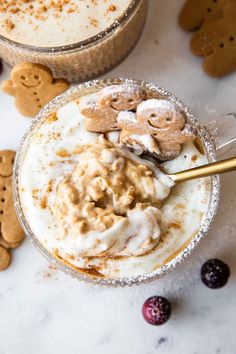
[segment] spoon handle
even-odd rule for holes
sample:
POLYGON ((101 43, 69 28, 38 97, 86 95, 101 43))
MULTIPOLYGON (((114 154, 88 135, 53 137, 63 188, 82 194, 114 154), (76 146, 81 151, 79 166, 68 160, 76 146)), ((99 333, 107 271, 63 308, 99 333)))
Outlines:
POLYGON ((199 178, 204 177, 211 176, 215 174, 225 173, 226 172, 235 171, 236 169, 236 157, 233 157, 228 159, 213 163, 201 166, 195 168, 172 174, 169 176, 176 182, 181 182, 199 178))

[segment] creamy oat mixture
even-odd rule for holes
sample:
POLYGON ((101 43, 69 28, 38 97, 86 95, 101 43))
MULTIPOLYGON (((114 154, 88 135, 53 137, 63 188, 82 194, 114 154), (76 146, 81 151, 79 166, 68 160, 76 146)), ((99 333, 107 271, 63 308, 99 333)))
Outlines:
POLYGON ((121 16, 131 3, 131 0, 60 0, 56 1, 52 0, 31 0, 27 1, 23 0, 0 0, 0 35, 20 43, 34 46, 45 47, 52 47, 68 45, 85 40, 97 34, 110 26, 121 16))
MULTIPOLYGON (((109 133, 106 137, 111 143, 98 134, 88 132, 84 127, 84 118, 80 112, 80 106, 89 97, 84 97, 79 100, 69 103, 46 119, 34 135, 24 160, 20 177, 20 195, 23 209, 34 234, 50 253, 78 270, 99 276, 110 277, 126 277, 150 273, 175 256, 197 233, 204 219, 208 207, 210 191, 210 179, 201 179, 173 185, 167 176, 148 161, 139 158, 117 145, 119 132, 109 133)), ((161 169, 167 173, 171 173, 207 163, 207 157, 190 141, 184 144, 181 154, 175 159, 161 164, 161 169)), ((90 98, 95 98, 96 94, 90 94, 90 98)))
POLYGON ((137 256, 148 253, 158 244, 161 233, 160 225, 161 214, 160 209, 161 201, 169 195, 170 189, 173 185, 173 181, 153 166, 136 157, 126 149, 121 148, 100 137, 95 143, 82 146, 77 155, 77 161, 72 173, 62 178, 60 177, 54 181, 55 185, 55 196, 52 206, 52 213, 57 221, 59 238, 68 240, 67 252, 76 257, 137 256))

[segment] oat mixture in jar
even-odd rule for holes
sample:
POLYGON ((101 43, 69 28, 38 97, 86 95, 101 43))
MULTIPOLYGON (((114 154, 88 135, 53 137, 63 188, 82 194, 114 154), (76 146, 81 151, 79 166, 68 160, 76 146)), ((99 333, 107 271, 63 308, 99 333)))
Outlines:
POLYGON ((210 178, 190 181, 175 185, 168 175, 177 171, 207 163, 208 159, 198 139, 196 129, 187 122, 183 109, 163 96, 154 96, 137 85, 128 82, 121 85, 111 85, 91 93, 72 99, 56 111, 52 112, 42 120, 33 134, 21 167, 19 179, 19 192, 23 212, 32 231, 39 242, 56 260, 79 273, 101 279, 120 279, 145 275, 156 271, 174 258, 195 238, 206 218, 210 197, 210 178), (124 128, 129 137, 128 141, 123 141, 124 128))

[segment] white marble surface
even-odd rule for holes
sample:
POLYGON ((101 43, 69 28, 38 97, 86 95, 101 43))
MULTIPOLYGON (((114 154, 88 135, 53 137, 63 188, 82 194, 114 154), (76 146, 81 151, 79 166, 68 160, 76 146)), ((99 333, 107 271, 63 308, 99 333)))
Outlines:
MULTIPOLYGON (((169 353, 174 354, 236 354, 235 328, 236 324, 235 310, 236 302, 235 292, 236 288, 236 221, 235 216, 236 200, 235 173, 223 177, 222 199, 218 217, 207 238, 185 264, 164 278, 151 284, 129 289, 109 289, 96 287, 78 282, 57 271, 48 268, 48 263, 32 246, 26 239, 22 247, 15 251, 13 263, 10 269, 0 274, 0 354, 65 354, 81 353, 86 354, 118 354, 122 353, 139 354, 169 353), (228 285, 224 289, 213 291, 205 287, 199 279, 199 271, 202 263, 210 257, 216 256, 224 260, 231 266, 231 276, 228 285), (163 327, 154 327, 147 324, 141 316, 141 306, 146 298, 156 294, 167 296, 173 303, 173 314, 171 320, 163 327)), ((141 40, 130 56, 118 67, 106 76, 128 76, 152 81, 170 90, 192 107, 202 121, 206 122, 222 114, 236 109, 235 95, 236 85, 236 73, 221 80, 210 79, 202 72, 200 59, 192 56, 188 48, 189 35, 181 31, 177 25, 177 17, 183 0, 152 0, 147 25, 141 40)), ((12 103, 12 98, 0 93, 0 148, 17 148, 21 137, 30 121, 19 115, 12 103)), ((6 67, 1 80, 8 77, 9 71, 6 67)))

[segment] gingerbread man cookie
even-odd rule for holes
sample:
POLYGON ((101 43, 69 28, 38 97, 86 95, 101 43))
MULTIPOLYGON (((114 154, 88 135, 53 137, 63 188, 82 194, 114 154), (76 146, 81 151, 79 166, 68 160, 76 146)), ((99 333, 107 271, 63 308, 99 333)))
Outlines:
POLYGON ((204 57, 203 67, 207 74, 213 77, 220 77, 230 73, 236 69, 236 3, 231 2, 231 3, 225 6, 224 17, 218 20, 210 22, 201 28, 193 37, 191 43, 191 48, 194 54, 199 55, 204 57))
POLYGON ((17 107, 21 114, 28 117, 34 117, 41 109, 44 106, 56 96, 68 89, 69 83, 63 79, 54 79, 51 70, 44 65, 31 63, 20 63, 13 68, 11 72, 11 80, 5 81, 3 82, 2 87, 3 91, 8 94, 15 97, 15 102, 17 107))
POLYGON ((0 229, 2 238, 9 243, 17 243, 22 241, 24 236, 23 232, 19 224, 16 214, 13 202, 12 187, 12 176, 8 177, 0 177, 0 206, 1 204, 0 211, 0 229))
POLYGON ((125 84, 120 85, 114 85, 106 87, 99 92, 97 100, 90 100, 81 105, 81 112, 85 117, 85 126, 88 131, 104 133, 120 129, 117 124, 117 118, 119 111, 126 110, 132 110, 136 109, 137 105, 143 101, 146 97, 146 92, 137 85, 125 84))
POLYGON ((224 9, 227 4, 231 2, 236 3, 236 0, 187 0, 180 14, 179 21, 181 27, 186 30, 190 31, 198 29, 203 25, 212 21, 219 19, 223 16, 224 9))
MULTIPOLYGON (((157 156, 160 160, 165 160, 172 159, 178 156, 181 149, 181 145, 189 140, 193 140, 196 136, 196 133, 193 127, 186 123, 186 118, 184 112, 175 104, 167 100, 159 99, 151 99, 141 103, 137 108, 136 116, 136 120, 132 119, 125 119, 125 117, 121 115, 118 116, 118 125, 122 128, 121 138, 121 142, 127 141, 127 136, 130 135, 131 140, 135 135, 135 144, 137 144, 137 136, 140 135, 142 136, 147 135, 151 136, 158 144, 160 153, 156 152, 157 156)), ((153 152, 147 145, 145 151, 153 152)), ((142 146, 143 142, 143 138, 141 138, 140 146, 142 146)))
MULTIPOLYGON (((10 150, 4 150, 0 152, 0 246, 1 250, 0 259, 2 258, 4 264, 2 270, 6 268, 10 263, 10 256, 9 249, 18 247, 23 240, 24 234, 20 226, 15 212, 13 200, 12 189, 12 168, 14 161, 15 152, 10 150), (6 261, 8 258, 8 262, 6 261)), ((0 269, 1 271, 1 264, 0 269)))

